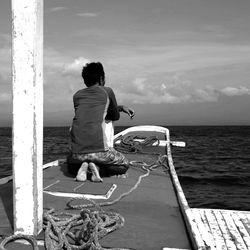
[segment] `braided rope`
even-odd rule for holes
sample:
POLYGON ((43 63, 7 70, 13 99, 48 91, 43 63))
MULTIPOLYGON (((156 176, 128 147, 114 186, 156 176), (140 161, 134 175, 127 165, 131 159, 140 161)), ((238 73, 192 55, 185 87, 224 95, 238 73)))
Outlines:
POLYGON ((54 209, 51 209, 44 213, 45 242, 46 249, 56 250, 63 249, 71 250, 93 249, 106 249, 101 247, 99 240, 104 237, 108 234, 120 228, 124 225, 124 218, 118 214, 113 212, 106 212, 101 209, 100 211, 98 205, 96 205, 97 210, 93 210, 85 209, 81 210, 80 215, 75 215, 64 213, 56 213, 54 209))
POLYGON ((17 240, 21 240, 20 239, 28 241, 30 243, 34 250, 39 250, 39 249, 36 239, 32 236, 21 234, 15 234, 17 235, 12 235, 4 239, 0 244, 0 250, 6 250, 5 246, 9 243, 17 240))
MULTIPOLYGON (((159 142, 159 139, 155 136, 149 136, 149 137, 134 135, 130 135, 126 136, 121 136, 117 137, 114 141, 114 148, 119 151, 123 153, 134 153, 132 154, 139 153, 144 153, 148 154, 148 152, 143 152, 142 148, 144 147, 142 146, 152 146, 156 141, 158 146, 159 142), (120 143, 118 143, 115 142, 120 141, 120 143), (137 141, 138 139, 142 141, 137 141)), ((150 154, 154 154, 156 153, 152 153, 150 154)))

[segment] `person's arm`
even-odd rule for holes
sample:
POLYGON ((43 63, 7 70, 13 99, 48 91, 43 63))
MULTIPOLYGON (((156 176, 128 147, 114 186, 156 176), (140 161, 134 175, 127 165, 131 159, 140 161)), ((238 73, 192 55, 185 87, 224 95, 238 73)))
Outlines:
POLYGON ((106 117, 105 118, 106 120, 110 120, 114 121, 119 120, 120 116, 119 107, 117 104, 116 98, 114 93, 112 89, 108 87, 104 87, 104 88, 107 93, 108 94, 110 103, 108 108, 106 117))
POLYGON ((118 108, 119 112, 123 112, 129 115, 129 116, 132 120, 135 114, 135 111, 132 109, 122 105, 119 105, 118 108))
POLYGON ((110 100, 110 104, 108 110, 107 115, 105 119, 107 120, 111 120, 116 121, 114 120, 119 120, 120 116, 121 115, 116 113, 123 112, 129 115, 129 116, 132 120, 135 114, 135 111, 132 109, 122 105, 117 105, 117 101, 116 100, 115 95, 112 89, 108 87, 104 87, 109 96, 110 100), (116 119, 117 118, 119 119, 116 119))

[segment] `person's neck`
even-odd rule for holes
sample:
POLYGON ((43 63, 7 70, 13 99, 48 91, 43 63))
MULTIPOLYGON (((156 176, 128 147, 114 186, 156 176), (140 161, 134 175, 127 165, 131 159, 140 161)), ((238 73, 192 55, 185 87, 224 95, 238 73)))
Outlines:
POLYGON ((99 86, 99 83, 97 83, 91 86, 89 87, 95 87, 99 86))

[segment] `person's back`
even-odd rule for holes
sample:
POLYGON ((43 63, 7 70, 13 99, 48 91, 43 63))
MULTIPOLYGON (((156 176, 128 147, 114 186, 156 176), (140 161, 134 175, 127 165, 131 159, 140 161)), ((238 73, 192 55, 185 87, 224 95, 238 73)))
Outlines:
MULTIPOLYGON (((110 99, 107 92, 103 86, 95 85, 78 91, 73 97, 75 112, 75 116, 73 121, 71 133, 72 143, 72 153, 92 153, 97 152, 109 150, 108 149, 107 139, 105 133, 105 118, 108 112, 108 108, 110 104, 110 99)), ((120 116, 118 109, 114 105, 112 114, 109 112, 108 116, 112 118, 113 121, 118 120, 120 116)))

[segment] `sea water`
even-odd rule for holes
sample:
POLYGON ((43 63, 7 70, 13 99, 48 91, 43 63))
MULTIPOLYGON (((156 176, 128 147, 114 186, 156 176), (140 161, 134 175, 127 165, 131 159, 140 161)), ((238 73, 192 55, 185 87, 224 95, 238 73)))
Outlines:
MULTIPOLYGON (((172 147, 172 153, 175 167, 181 184, 187 199, 190 207, 203 208, 214 208, 227 209, 246 210, 250 211, 250 126, 168 126, 172 141, 182 141, 186 142, 186 147, 172 147)), ((46 127, 44 130, 44 163, 66 157, 69 150, 69 132, 68 127, 46 127)), ((11 175, 11 154, 12 150, 11 133, 11 128, 0 128, 0 178, 6 176, 11 175)), ((115 127, 115 133, 127 128, 125 127, 115 127)))

